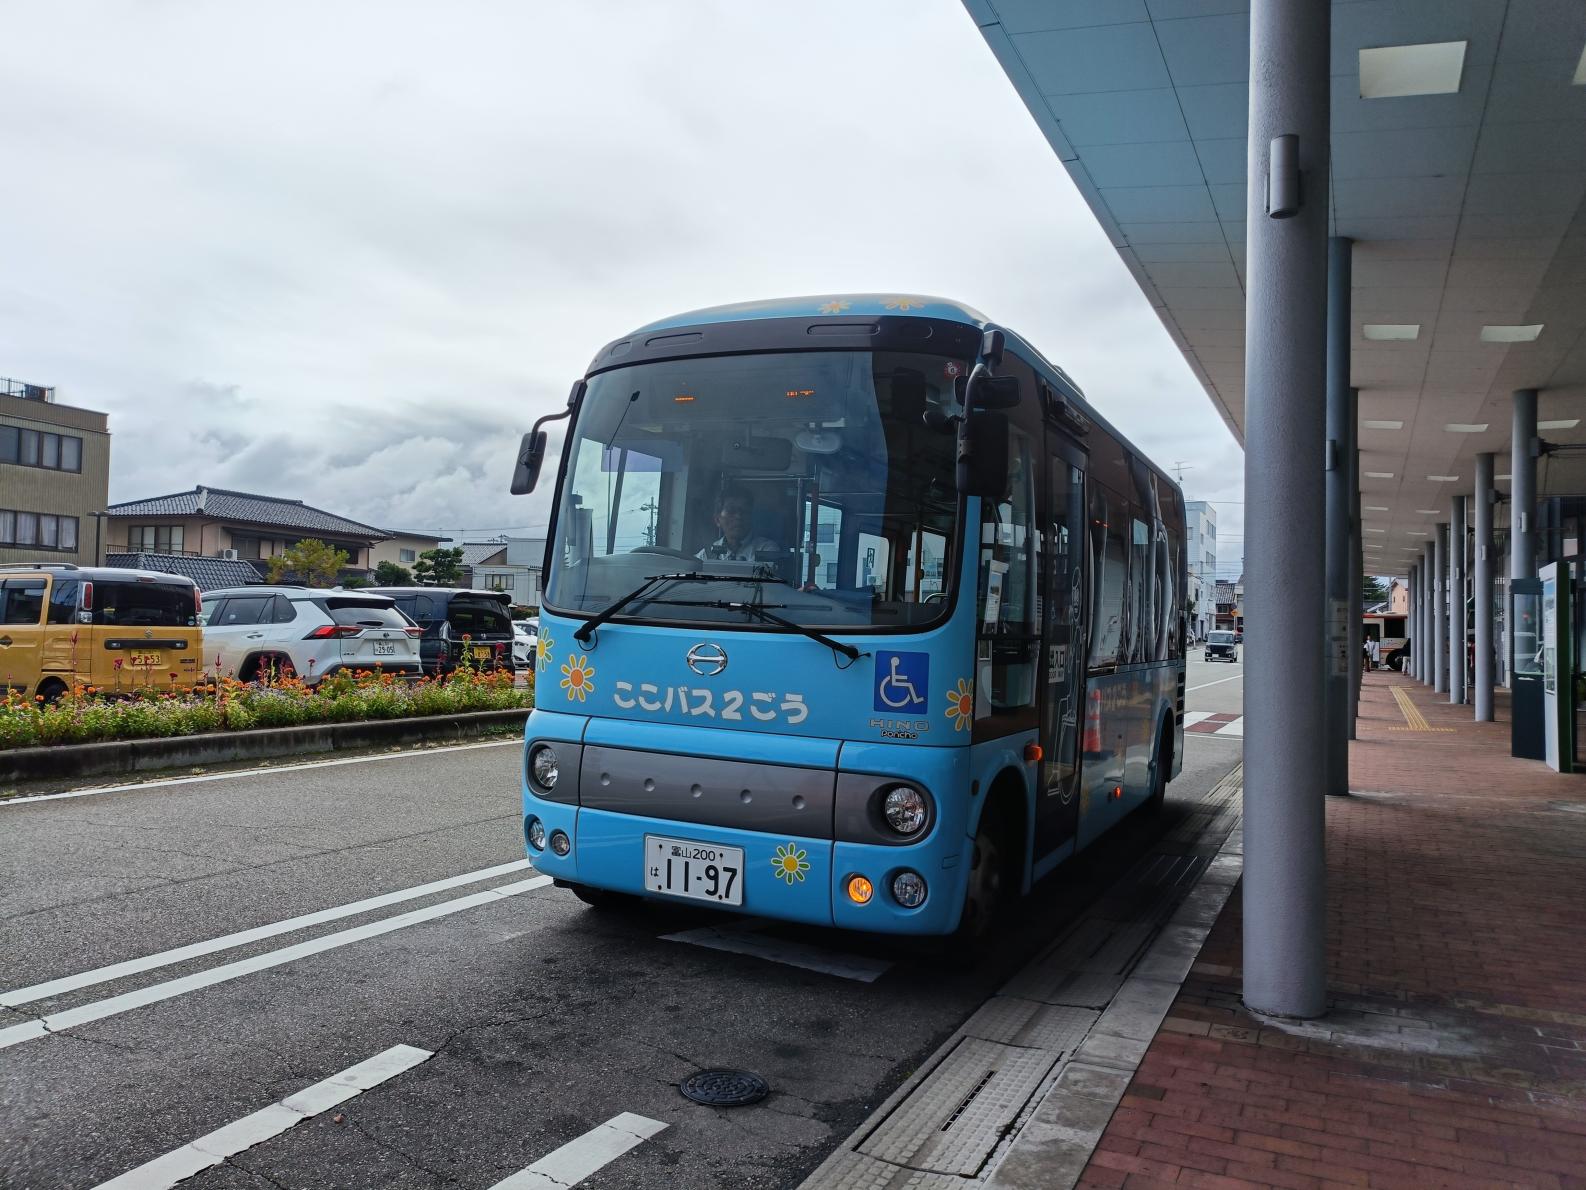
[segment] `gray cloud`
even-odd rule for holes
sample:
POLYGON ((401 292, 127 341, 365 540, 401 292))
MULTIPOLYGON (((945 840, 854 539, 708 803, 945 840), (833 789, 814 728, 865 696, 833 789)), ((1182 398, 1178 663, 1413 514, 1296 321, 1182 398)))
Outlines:
MULTIPOLYGON (((543 522, 545 497, 506 494, 516 440, 538 414, 555 410, 598 346, 645 320, 702 305, 784 294, 884 290, 957 296, 1015 327, 1071 373, 1110 419, 1163 464, 1184 459, 1189 496, 1242 501, 1239 452, 956 0, 824 0, 796 5, 610 2, 571 6, 383 4, 377 21, 359 4, 13 6, 3 19, 9 78, 0 131, 10 184, 0 192, 0 372, 59 385, 63 398, 110 412, 115 435, 112 498, 125 500, 203 482, 293 496, 382 525, 481 529, 543 522)), ((1231 540, 1243 504, 1219 507, 1231 540)))

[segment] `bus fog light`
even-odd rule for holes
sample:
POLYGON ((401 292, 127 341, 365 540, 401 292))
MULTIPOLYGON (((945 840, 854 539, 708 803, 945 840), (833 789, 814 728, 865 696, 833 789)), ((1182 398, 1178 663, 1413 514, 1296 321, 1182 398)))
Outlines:
POLYGON ((903 871, 893 878, 891 888, 894 899, 904 908, 916 908, 925 901, 927 894, 927 886, 923 877, 913 871, 903 871))
POLYGON ((571 849, 570 839, 566 833, 560 830, 555 830, 550 836, 549 842, 551 850, 559 857, 565 857, 571 849))
POLYGON ((853 903, 861 905, 868 903, 873 898, 874 888, 872 882, 862 875, 853 875, 848 879, 846 887, 848 896, 853 903))
POLYGON ((530 754, 530 769, 532 778, 536 784, 547 790, 554 789, 559 775, 559 764, 557 755, 554 749, 548 745, 537 745, 530 754))
POLYGON ((528 842, 534 850, 539 851, 544 849, 546 842, 546 831, 544 823, 537 818, 529 818, 526 833, 528 842))
POLYGON ((907 785, 893 787, 886 795, 883 804, 884 815, 889 826, 901 835, 913 835, 922 829, 928 817, 928 807, 924 796, 919 790, 907 785))

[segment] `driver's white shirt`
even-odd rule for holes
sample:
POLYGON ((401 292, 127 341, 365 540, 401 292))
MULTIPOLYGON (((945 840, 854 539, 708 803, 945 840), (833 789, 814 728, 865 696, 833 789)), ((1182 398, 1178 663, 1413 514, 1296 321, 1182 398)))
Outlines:
POLYGON ((720 537, 713 543, 700 550, 696 555, 699 560, 756 561, 759 554, 780 552, 779 546, 766 537, 748 537, 735 548, 728 545, 724 537, 720 537))

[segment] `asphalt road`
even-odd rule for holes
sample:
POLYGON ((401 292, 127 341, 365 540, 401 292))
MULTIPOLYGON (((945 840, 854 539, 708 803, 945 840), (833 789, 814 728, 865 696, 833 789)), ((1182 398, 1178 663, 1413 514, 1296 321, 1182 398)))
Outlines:
MULTIPOLYGON (((314 1115, 184 1182, 193 1188, 492 1186, 568 1143, 593 1162, 636 1144, 577 1184, 600 1187, 793 1187, 1005 979, 1185 813, 1239 759, 1237 740, 1192 738, 1163 816, 1127 826, 1043 883, 987 960, 972 968, 948 966, 919 946, 809 929, 737 929, 743 920, 666 906, 609 916, 552 887, 524 887, 533 870, 506 871, 360 910, 356 902, 522 860, 515 742, 105 791, 81 797, 0 806, 0 981, 14 1007, 0 1009, 0 1184, 15 1189, 94 1186, 400 1045, 433 1055, 314 1115), (696 1106, 680 1097, 677 1082, 702 1067, 746 1068, 768 1078, 773 1093, 758 1105, 729 1111, 696 1106), (281 931, 142 970, 100 972, 82 987, 19 993, 24 988, 284 921, 281 931), (773 950, 771 958, 715 950, 664 936, 718 925, 773 950), (666 1127, 642 1144, 625 1126, 590 1132, 626 1112, 666 1127), (873 982, 789 964, 788 957, 818 965, 869 964, 873 982)), ((1227 668, 1191 662, 1189 687, 1228 676, 1227 668)), ((1190 693, 1227 699, 1239 682, 1190 693)))

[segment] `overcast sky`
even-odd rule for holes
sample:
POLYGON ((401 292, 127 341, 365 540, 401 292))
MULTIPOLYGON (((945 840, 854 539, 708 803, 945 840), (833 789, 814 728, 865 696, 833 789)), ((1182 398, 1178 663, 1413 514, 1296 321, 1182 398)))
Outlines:
POLYGON ((516 441, 536 416, 560 406, 596 348, 641 323, 698 306, 772 296, 879 290, 956 297, 1015 328, 1073 376, 1100 410, 1166 468, 1182 460, 1186 496, 1218 502, 1220 572, 1235 572, 1242 547, 1242 455, 1041 136, 958 0, 802 0, 795 4, 622 0, 551 4, 130 2, 14 5, 0 13, 7 82, 0 115, 0 374, 58 386, 61 400, 110 412, 113 501, 209 485, 294 497, 381 526, 488 534, 544 524, 545 501, 506 493, 516 441))

